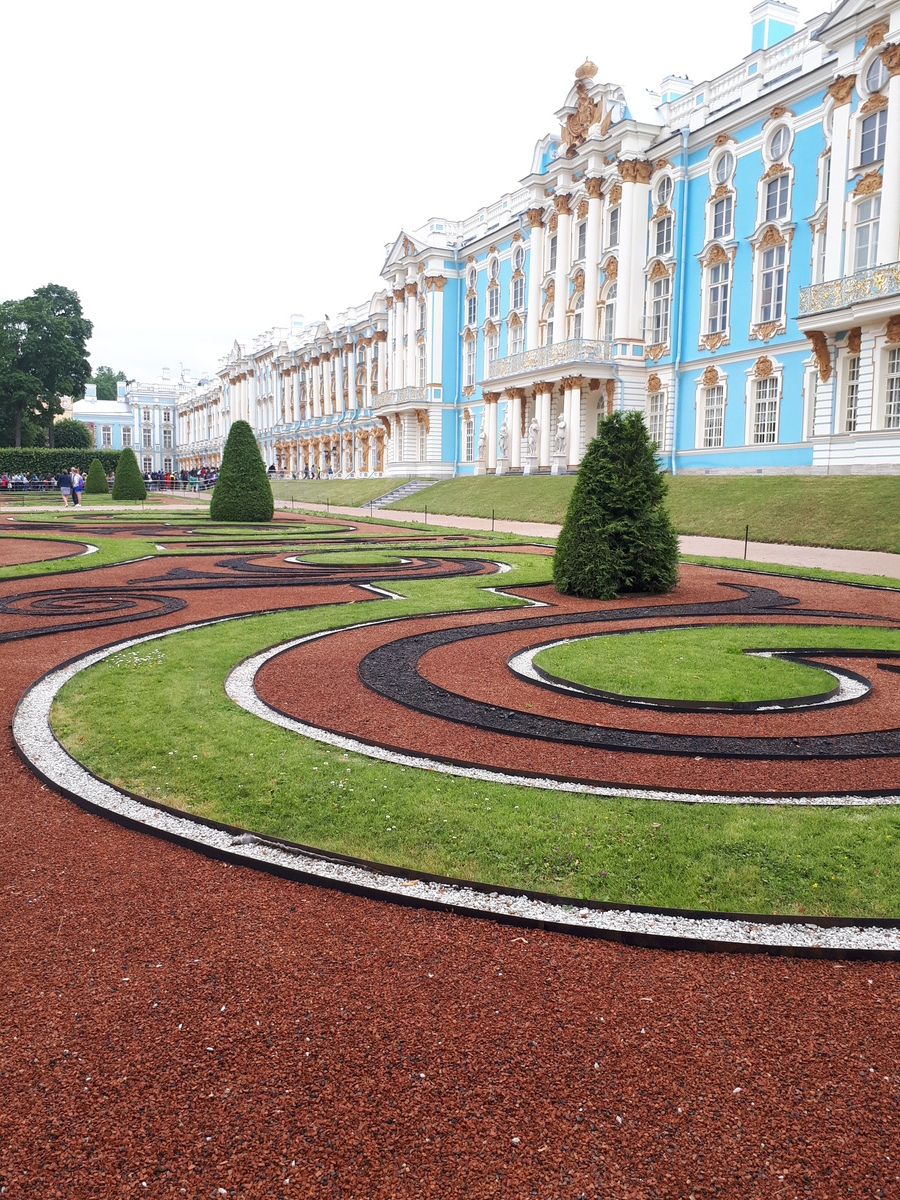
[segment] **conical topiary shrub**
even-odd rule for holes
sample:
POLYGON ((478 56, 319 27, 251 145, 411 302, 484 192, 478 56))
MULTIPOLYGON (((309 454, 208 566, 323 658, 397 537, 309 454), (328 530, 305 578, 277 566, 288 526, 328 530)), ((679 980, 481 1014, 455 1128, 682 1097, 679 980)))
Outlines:
POLYGON ((250 425, 245 420, 234 421, 230 428, 210 505, 210 516, 214 521, 231 522, 266 522, 272 520, 274 505, 272 490, 259 448, 250 425))
POLYGON ((109 494, 109 487, 106 475, 102 463, 98 458, 94 458, 91 463, 85 481, 84 493, 89 494, 109 494))
POLYGON ((147 492, 143 479, 134 451, 130 447, 126 447, 121 453, 116 466, 112 495, 113 501, 124 500, 146 500, 147 492))
POLYGON ((671 590, 677 582, 678 541, 664 505, 667 484, 657 465, 652 444, 640 413, 614 413, 602 420, 597 435, 588 447, 577 478, 554 556, 553 580, 558 591, 585 598, 608 600, 624 592, 662 593, 671 590))

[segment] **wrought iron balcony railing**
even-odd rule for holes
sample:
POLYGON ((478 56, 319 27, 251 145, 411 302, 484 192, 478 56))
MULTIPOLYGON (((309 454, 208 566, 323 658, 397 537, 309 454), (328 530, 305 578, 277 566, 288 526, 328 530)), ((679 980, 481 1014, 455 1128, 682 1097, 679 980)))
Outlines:
POLYGON ((799 317, 838 309, 869 300, 900 294, 900 262, 873 267, 839 279, 800 288, 799 317))

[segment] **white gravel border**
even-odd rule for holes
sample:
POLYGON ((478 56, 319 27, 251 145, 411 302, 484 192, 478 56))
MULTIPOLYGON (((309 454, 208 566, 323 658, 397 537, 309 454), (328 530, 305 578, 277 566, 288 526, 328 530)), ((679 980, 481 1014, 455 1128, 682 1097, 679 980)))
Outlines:
MULTIPOLYGON (((223 851, 249 862, 274 864, 323 879, 369 888, 388 896, 422 899, 460 911, 494 914, 534 922, 548 922, 582 929, 721 943, 739 949, 750 946, 900 953, 900 927, 854 926, 820 927, 811 922, 768 924, 716 916, 693 918, 650 912, 604 911, 479 891, 464 887, 406 879, 317 858, 305 852, 247 834, 237 837, 197 820, 165 812, 129 796, 92 775, 65 751, 53 734, 49 721, 50 708, 60 688, 82 671, 112 655, 181 632, 243 618, 243 614, 210 622, 199 622, 129 640, 95 651, 44 676, 23 695, 14 714, 13 737, 21 752, 51 783, 113 814, 195 844, 223 851)), ((252 680, 260 665, 285 649, 344 629, 316 634, 274 647, 238 666, 227 678, 229 696, 252 687, 252 680)), ((272 713, 257 700, 243 706, 283 727, 303 732, 309 727, 272 713)), ((374 757, 434 769, 450 770, 443 765, 377 751, 374 757)), ((313 730, 319 740, 357 750, 357 743, 313 730)), ((510 782, 509 777, 483 772, 453 771, 458 774, 510 782)), ((373 748, 358 746, 360 752, 372 756, 373 748)), ((554 786, 526 780, 530 786, 554 786)))
MULTIPOLYGON (((534 658, 543 651, 597 637, 595 633, 579 637, 570 637, 533 647, 510 658, 506 664, 512 673, 523 679, 541 684, 553 690, 569 692, 587 699, 598 699, 597 694, 570 682, 563 683, 556 680, 549 680, 535 667, 534 658)), ((747 711, 754 713, 796 711, 855 701, 871 692, 871 685, 852 678, 823 663, 817 663, 818 668, 830 675, 838 683, 838 690, 835 695, 823 700, 787 705, 772 703, 747 711)), ((634 696, 623 697, 630 707, 652 709, 665 708, 659 702, 634 696)), ((765 651, 745 651, 749 655, 766 658, 779 658, 790 652, 765 651)), ((606 636, 627 636, 623 634, 614 633, 606 636)), ((666 708, 669 713, 676 710, 666 708)))

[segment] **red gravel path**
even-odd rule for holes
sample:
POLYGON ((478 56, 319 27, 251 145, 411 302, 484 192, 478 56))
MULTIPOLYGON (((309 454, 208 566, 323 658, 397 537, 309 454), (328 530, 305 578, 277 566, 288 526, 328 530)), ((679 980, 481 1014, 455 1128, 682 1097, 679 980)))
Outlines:
POLYGON ((14 537, 0 537, 0 566, 8 566, 49 560, 82 554, 86 548, 84 543, 66 542, 14 537))
MULTIPOLYGON (((613 785, 777 795, 840 790, 863 791, 896 787, 900 774, 898 758, 799 761, 716 759, 611 751, 507 736, 410 710, 366 689, 355 672, 358 661, 375 647, 427 630, 534 618, 534 609, 510 612, 431 618, 355 630, 296 648, 269 661, 257 675, 257 690, 262 699, 302 721, 366 740, 375 738, 391 748, 478 765, 613 785), (343 681, 340 691, 300 692, 291 684, 294 679, 323 673, 343 681)), ((859 703, 821 710, 745 715, 693 714, 642 710, 578 699, 548 690, 513 676, 504 665, 509 655, 555 638, 610 630, 601 625, 505 633, 457 643, 426 653, 418 664, 421 675, 463 696, 522 711, 602 725, 663 733, 753 737, 806 736, 895 728, 900 720, 900 676, 878 671, 874 659, 833 660, 873 680, 873 694, 859 703)), ((800 600, 802 606, 835 612, 860 611, 882 617, 898 615, 895 595, 841 587, 824 588, 790 579, 779 590, 800 600)), ((655 606, 699 603, 731 597, 716 582, 722 576, 704 569, 682 566, 679 586, 672 594, 649 601, 655 606)), ((647 605, 647 598, 598 604, 561 598, 550 589, 528 590, 527 594, 553 603, 556 611, 580 612, 647 605)), ((753 618, 750 623, 822 624, 824 619, 796 617, 786 608, 784 615, 753 618)), ((615 623, 616 630, 647 626, 647 620, 615 623)), ((759 584, 759 579, 742 575, 734 580, 759 584)), ((697 623, 696 618, 677 618, 676 624, 697 623)), ((725 623, 743 620, 732 616, 717 619, 725 623)))
MULTIPOLYGON (((373 1200, 616 1197, 637 1200, 900 1196, 895 1131, 900 1088, 895 1051, 900 967, 638 950, 395 907, 226 866, 93 817, 40 786, 11 750, 8 730, 13 704, 24 686, 53 663, 122 634, 122 627, 5 645, 0 700, 6 743, 0 810, 3 948, 0 1177, 3 1198, 283 1197, 373 1200)), ((184 594, 190 607, 173 617, 126 627, 128 635, 222 611, 278 606, 281 595, 262 589, 184 594)), ((121 585, 131 567, 104 573, 121 585)))

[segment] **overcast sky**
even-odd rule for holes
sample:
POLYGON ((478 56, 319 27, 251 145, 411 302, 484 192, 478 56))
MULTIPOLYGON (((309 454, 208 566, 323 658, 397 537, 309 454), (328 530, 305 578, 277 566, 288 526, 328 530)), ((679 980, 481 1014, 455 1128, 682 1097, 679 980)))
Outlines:
MULTIPOLYGON (((141 6, 119 0, 8 0, 3 17, 2 110, 6 116, 0 299, 18 298, 49 281, 74 288, 94 326, 91 359, 147 381, 167 367, 210 373, 236 337, 243 342, 300 312, 309 319, 366 301, 378 287, 385 244, 436 214, 459 220, 513 188, 530 169, 534 142, 552 129, 578 65, 588 56, 599 66, 598 79, 622 84, 628 97, 656 87, 665 73, 689 74, 696 82, 725 71, 750 51, 750 0, 647 0, 562 6, 524 0, 514 5, 464 0, 441 6, 398 0, 292 3, 282 0, 161 0, 141 6)), ((796 1, 804 20, 830 9, 830 0, 796 1)))

